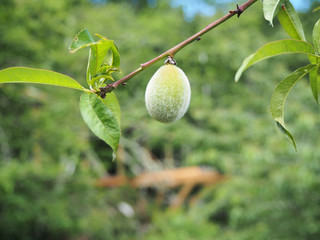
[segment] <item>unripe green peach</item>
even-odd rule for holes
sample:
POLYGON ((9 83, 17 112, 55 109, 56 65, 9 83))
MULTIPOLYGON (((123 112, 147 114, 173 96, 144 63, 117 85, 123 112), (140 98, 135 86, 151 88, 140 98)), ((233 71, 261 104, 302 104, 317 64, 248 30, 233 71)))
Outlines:
POLYGON ((183 71, 179 67, 170 64, 166 64, 158 69, 149 82, 146 89, 145 97, 146 107, 150 115, 156 120, 164 123, 168 123, 176 121, 180 119, 184 115, 188 108, 191 96, 191 92, 190 85, 188 79, 183 71))

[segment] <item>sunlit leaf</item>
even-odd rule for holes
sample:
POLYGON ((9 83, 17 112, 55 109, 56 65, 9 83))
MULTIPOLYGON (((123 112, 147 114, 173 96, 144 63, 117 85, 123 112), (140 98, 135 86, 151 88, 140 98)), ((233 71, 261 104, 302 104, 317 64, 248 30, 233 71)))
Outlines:
POLYGON ((98 73, 99 69, 100 68, 101 68, 107 54, 113 44, 113 41, 109 40, 100 40, 94 44, 91 45, 91 47, 88 64, 87 73, 87 78, 89 81, 90 86, 91 84, 90 79, 98 73))
POLYGON ((115 44, 112 44, 111 48, 113 60, 112 61, 112 65, 115 67, 119 67, 120 65, 120 55, 117 48, 115 44))
POLYGON ((320 6, 312 10, 312 12, 315 12, 320 10, 320 6))
POLYGON ((289 35, 291 38, 301 40, 306 40, 302 24, 299 17, 294 8, 290 2, 291 1, 285 1, 283 5, 281 7, 279 11, 277 16, 278 16, 279 21, 284 29, 289 35))
POLYGON ((295 53, 308 54, 306 55, 316 56, 315 51, 312 45, 307 42, 299 40, 292 39, 288 39, 286 40, 281 40, 273 42, 268 43, 263 46, 254 53, 246 58, 238 70, 235 76, 235 81, 238 81, 242 74, 245 69, 258 62, 271 57, 284 54, 295 53))
POLYGON ((84 29, 78 33, 74 38, 69 47, 70 52, 73 53, 82 48, 90 46, 91 44, 95 42, 94 40, 87 29, 84 29))
POLYGON ((81 86, 78 82, 70 77, 63 74, 52 71, 23 67, 10 67, 12 68, 7 68, 0 71, 0 83, 29 83, 42 84, 53 85, 63 87, 71 88, 79 90, 86 91, 86 89, 81 86))
POLYGON ((93 133, 98 137, 108 144, 113 150, 114 154, 116 154, 119 143, 120 137, 120 108, 117 100, 114 93, 107 94, 107 98, 103 100, 99 98, 94 94, 82 94, 80 101, 80 108, 81 114, 85 122, 93 133))
POLYGON ((296 145, 294 139, 289 131, 286 129, 284 121, 284 107, 287 97, 291 90, 298 81, 299 80, 311 71, 317 66, 311 64, 304 67, 298 69, 280 82, 275 89, 271 98, 270 105, 271 113, 278 126, 289 138, 293 144, 296 150, 296 145))
POLYGON ((265 19, 270 22, 270 23, 273 27, 273 19, 277 14, 281 5, 284 1, 285 0, 264 0, 263 3, 263 10, 265 19))
POLYGON ((102 39, 102 40, 111 42, 112 43, 110 47, 112 54, 112 62, 110 64, 114 67, 119 67, 120 65, 120 56, 117 48, 116 45, 115 45, 113 40, 109 40, 105 37, 99 34, 95 34, 102 39))
POLYGON ((313 31, 313 43, 315 48, 318 53, 320 53, 320 19, 319 19, 314 26, 313 31))
MULTIPOLYGON (((99 41, 95 41, 92 37, 87 29, 84 29, 77 34, 74 38, 69 48, 71 53, 73 53, 78 50, 86 47, 90 47, 86 78, 87 82, 91 88, 96 88, 96 82, 98 79, 96 73, 103 73, 103 69, 107 67, 114 68, 118 68, 120 65, 120 56, 117 48, 115 45, 113 40, 110 40, 100 34, 96 34, 100 39, 99 41), (110 61, 107 61, 108 53, 109 52, 111 53, 110 57, 111 57, 110 61), (109 65, 111 66, 106 66, 106 64, 109 65)), ((108 78, 112 78, 111 71, 108 78)))

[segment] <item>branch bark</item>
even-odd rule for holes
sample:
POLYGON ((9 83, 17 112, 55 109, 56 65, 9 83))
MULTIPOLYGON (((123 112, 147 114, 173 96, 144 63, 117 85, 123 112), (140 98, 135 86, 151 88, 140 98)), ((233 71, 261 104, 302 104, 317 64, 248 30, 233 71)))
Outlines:
POLYGON ((159 171, 153 172, 148 172, 142 173, 134 178, 130 178, 124 175, 112 176, 108 176, 98 179, 97 186, 106 187, 115 187, 124 185, 128 184, 134 188, 157 187, 173 188, 178 187, 182 185, 211 185, 227 179, 228 177, 219 173, 213 169, 192 166, 190 167, 185 167, 174 169, 167 169, 159 171))
POLYGON ((105 98, 105 94, 110 92, 117 88, 120 85, 126 85, 126 82, 145 69, 150 66, 162 59, 166 57, 173 57, 175 54, 186 46, 195 41, 200 39, 201 36, 218 26, 235 15, 239 17, 241 13, 242 13, 253 4, 258 0, 249 0, 240 6, 237 5, 237 7, 235 10, 229 11, 229 13, 217 20, 208 25, 200 31, 195 34, 177 45, 168 50, 151 60, 140 65, 140 67, 124 77, 114 82, 109 84, 105 87, 100 88, 101 92, 100 96, 105 98))

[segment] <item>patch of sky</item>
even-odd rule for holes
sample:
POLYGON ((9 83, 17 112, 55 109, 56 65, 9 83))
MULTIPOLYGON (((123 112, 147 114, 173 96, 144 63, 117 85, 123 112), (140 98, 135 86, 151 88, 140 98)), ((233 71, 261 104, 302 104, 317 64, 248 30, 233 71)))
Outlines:
POLYGON ((172 0, 171 2, 171 6, 175 8, 176 7, 181 7, 184 13, 185 19, 188 21, 192 21, 194 17, 196 14, 200 14, 206 16, 210 16, 214 15, 215 11, 216 11, 214 6, 207 3, 203 1, 199 0, 200 1, 186 0, 172 0))
MULTIPOLYGON (((216 10, 214 6, 214 2, 218 3, 219 5, 228 4, 234 2, 236 5, 236 1, 232 0, 228 0, 214 1, 210 4, 210 1, 196 0, 172 0, 171 2, 171 6, 174 7, 181 7, 184 13, 186 21, 192 21, 192 20, 196 14, 199 14, 205 16, 211 16, 215 14, 216 10)), ((320 2, 319 0, 293 0, 289 1, 291 2, 297 11, 307 11, 310 7, 313 2, 320 2)), ((151 1, 154 2, 155 0, 151 1)))
MULTIPOLYGON (((205 16, 212 16, 215 14, 217 5, 222 6, 226 6, 233 3, 235 6, 238 1, 232 0, 171 0, 170 5, 174 8, 181 7, 184 13, 185 19, 188 21, 192 21, 195 15, 199 14, 205 16)), ((291 0, 291 2, 297 11, 301 11, 303 12, 309 10, 313 2, 320 2, 320 0, 291 0)), ((147 0, 148 6, 152 8, 156 7, 159 0, 147 0)), ((99 4, 104 4, 108 2, 108 0, 90 0, 94 3, 99 4)), ((134 3, 140 0, 130 0, 134 3)))

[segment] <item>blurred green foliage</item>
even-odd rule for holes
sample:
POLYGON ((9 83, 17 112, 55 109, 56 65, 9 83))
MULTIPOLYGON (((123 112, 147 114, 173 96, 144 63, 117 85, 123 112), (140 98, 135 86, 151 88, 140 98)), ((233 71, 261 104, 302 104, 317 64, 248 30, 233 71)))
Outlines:
MULTIPOLYGON (((118 163, 124 162, 128 176, 153 168, 143 162, 145 151, 150 152, 166 167, 201 165, 213 167, 229 176, 229 180, 220 185, 200 190, 200 200, 195 204, 173 211, 155 205, 152 198, 148 198, 145 214, 140 213, 141 196, 148 193, 124 187, 115 189, 98 189, 94 187, 94 180, 105 172, 117 172, 118 165, 110 160, 112 151, 106 145, 91 134, 83 122, 78 109, 79 92, 55 87, 17 85, 0 85, 0 239, 6 239, 130 239, 286 239, 320 239, 319 177, 320 167, 319 110, 314 102, 306 79, 298 83, 289 97, 286 109, 286 121, 296 140, 298 147, 298 153, 276 128, 269 111, 269 102, 272 91, 279 81, 297 67, 307 63, 307 59, 295 55, 277 58, 260 63, 247 71, 239 84, 233 82, 235 72, 244 58, 268 41, 288 38, 277 22, 272 29, 263 18, 261 3, 256 3, 239 18, 233 18, 184 49, 174 57, 189 78, 192 90, 191 104, 186 116, 178 122, 168 125, 157 123, 149 117, 144 104, 144 91, 149 79, 162 63, 158 63, 143 72, 115 91, 122 109, 122 147, 125 151, 118 163), (121 202, 127 202, 136 209, 134 217, 124 216, 117 205, 121 202)), ((225 13, 219 12, 211 17, 195 16, 194 20, 185 22, 182 9, 171 8, 166 1, 159 1, 155 8, 138 1, 111 1, 107 3, 92 3, 85 1, 61 1, 7 0, 0 3, 0 68, 19 65, 49 69, 69 75, 85 85, 87 51, 69 54, 67 49, 72 37, 84 27, 115 40, 121 55, 121 67, 123 75, 131 72, 145 62, 180 42, 225 13)), ((319 13, 299 13, 309 41, 313 25, 319 17, 319 13)))
MULTIPOLYGON (((1 164, 0 177, 0 209, 1 213, 0 218, 0 231, 1 239, 73 239, 81 237, 86 237, 92 239, 108 239, 116 237, 123 240, 131 232, 136 223, 116 211, 118 198, 116 191, 106 194, 106 192, 93 187, 95 181, 98 174, 94 174, 94 172, 84 161, 80 162, 76 159, 69 159, 58 164, 49 162, 43 163, 31 162, 33 163, 12 163, 8 165, 1 164)), ((127 195, 130 195, 130 190, 127 190, 127 195)))

